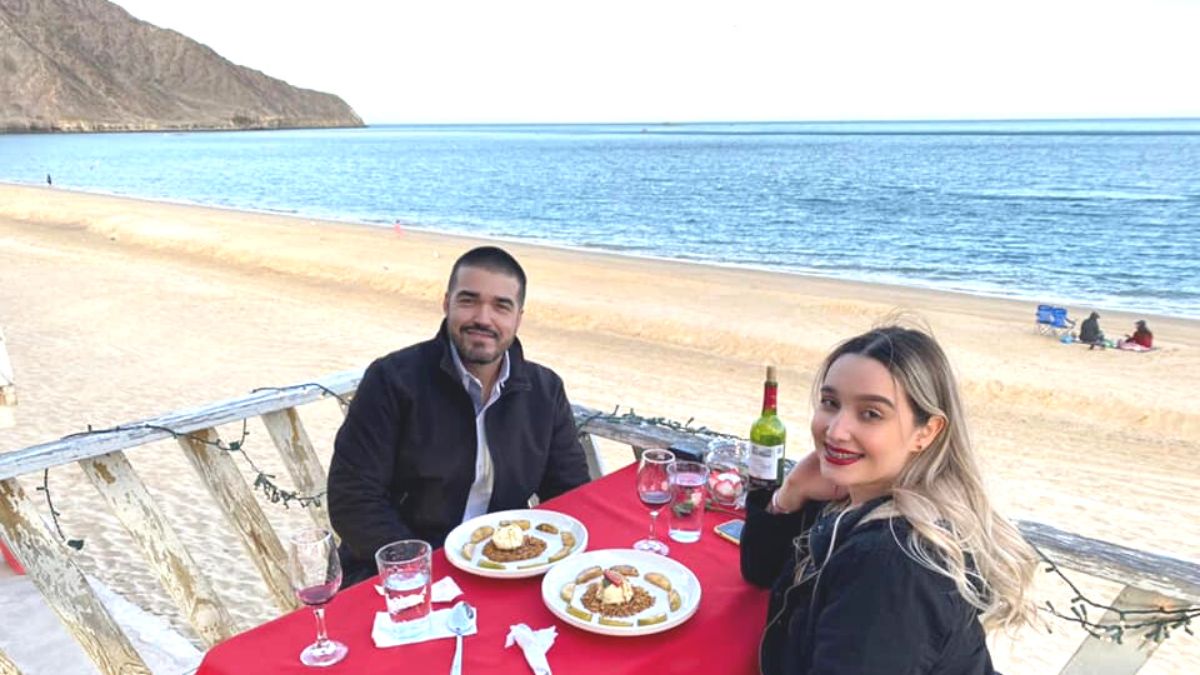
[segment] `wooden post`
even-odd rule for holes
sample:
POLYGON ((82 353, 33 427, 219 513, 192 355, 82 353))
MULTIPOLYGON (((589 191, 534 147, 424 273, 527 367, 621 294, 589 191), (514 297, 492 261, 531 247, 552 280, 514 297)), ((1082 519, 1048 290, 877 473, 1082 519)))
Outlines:
POLYGON ((15 664, 7 656, 1 649, 0 652, 0 675, 21 675, 20 671, 15 664))
POLYGON ((311 496, 321 495, 321 501, 310 503, 306 508, 316 525, 322 528, 331 529, 324 494, 326 490, 327 478, 295 407, 284 410, 263 414, 261 418, 278 450, 299 494, 311 496))
POLYGON ((284 567, 286 554, 278 537, 231 458, 226 451, 214 446, 220 440, 216 430, 210 428, 179 437, 178 440, 189 460, 230 524, 238 534, 247 553, 266 583, 276 606, 287 613, 299 606, 284 567))
MULTIPOLYGON (((1139 671, 1158 647, 1159 643, 1134 635, 1126 634, 1121 643, 1099 639, 1088 635, 1059 675, 1133 675, 1139 671)), ((1188 604, 1160 594, 1126 585, 1111 605, 1120 610, 1182 607, 1188 604)), ((1104 624, 1118 622, 1119 614, 1110 610, 1097 622, 1104 624)))
POLYGON ((604 476, 605 472, 602 460, 598 452, 594 439, 590 433, 580 433, 580 442, 585 453, 590 478, 594 480, 604 476))
POLYGON ((50 536, 32 504, 28 501, 16 479, 0 480, 0 525, 26 567, 28 575, 43 597, 101 673, 116 675, 147 674, 151 672, 92 589, 82 573, 71 560, 64 546, 50 536))
POLYGON ((118 451, 100 457, 79 461, 80 466, 139 547, 145 559, 163 586, 208 648, 238 633, 229 613, 186 549, 177 533, 155 503, 122 451, 118 451))
POLYGON ((10 428, 15 425, 15 408, 17 401, 13 368, 6 348, 3 330, 0 328, 0 429, 10 428))

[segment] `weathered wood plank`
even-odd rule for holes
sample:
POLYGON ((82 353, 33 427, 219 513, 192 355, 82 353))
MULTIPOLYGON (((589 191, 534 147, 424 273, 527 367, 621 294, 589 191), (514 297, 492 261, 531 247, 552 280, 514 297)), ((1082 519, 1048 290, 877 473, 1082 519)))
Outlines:
POLYGON ((580 436, 580 442, 583 448, 587 461, 589 476, 593 481, 603 476, 605 472, 602 459, 599 454, 594 440, 591 434, 583 432, 580 436))
POLYGON ((324 495, 327 483, 327 477, 295 407, 280 411, 265 413, 261 418, 278 450, 299 494, 311 496, 321 495, 321 501, 308 504, 306 510, 319 528, 331 529, 324 495))
POLYGON ((0 652, 0 675, 21 675, 21 672, 17 666, 7 656, 1 649, 0 652))
MULTIPOLYGON (((1160 645, 1133 635, 1126 635, 1121 644, 1088 636, 1062 670, 1059 675, 1133 675, 1139 671, 1160 645)), ((1186 603, 1149 591, 1127 585, 1110 605, 1121 610, 1183 607, 1186 603)), ((1119 616, 1118 612, 1109 611, 1097 622, 1103 624, 1118 622, 1119 616)))
POLYGON ((0 526, 26 568, 28 575, 43 597, 101 673, 126 675, 151 672, 115 621, 93 591, 82 573, 71 560, 65 546, 50 536, 33 505, 29 502, 15 479, 0 480, 0 526))
MULTIPOLYGON (((179 433, 189 433, 230 423, 318 400, 328 395, 319 386, 311 385, 297 389, 263 390, 243 397, 206 405, 196 409, 169 413, 159 417, 123 425, 121 431, 70 438, 0 453, 0 479, 10 478, 149 443, 170 438, 173 434, 145 426, 163 427, 179 433)), ((355 390, 362 375, 361 369, 329 375, 315 382, 340 395, 355 390)))
POLYGON ((261 574, 277 607, 284 611, 290 611, 298 607, 285 568, 286 555, 278 537, 231 458, 226 452, 212 445, 220 439, 214 429, 204 429, 178 439, 189 460, 230 524, 237 533, 247 553, 261 574))
POLYGON ((1063 567, 1148 590, 1195 605, 1200 605, 1200 564, 1154 553, 1147 552, 1059 530, 1049 525, 1027 521, 1018 521, 1017 526, 1028 541, 1038 547, 1057 564, 1063 567))
POLYGON ((577 428, 582 432, 592 433, 598 436, 628 444, 636 448, 670 448, 682 454, 691 455, 697 458, 702 458, 707 450, 707 439, 689 433, 656 426, 635 424, 598 418, 597 415, 605 415, 601 411, 578 405, 572 405, 577 428))
POLYGON ((80 466, 139 547, 143 556, 164 587, 206 646, 210 647, 238 633, 230 614, 194 561, 176 532, 157 505, 123 453, 118 451, 104 456, 81 461, 80 466))

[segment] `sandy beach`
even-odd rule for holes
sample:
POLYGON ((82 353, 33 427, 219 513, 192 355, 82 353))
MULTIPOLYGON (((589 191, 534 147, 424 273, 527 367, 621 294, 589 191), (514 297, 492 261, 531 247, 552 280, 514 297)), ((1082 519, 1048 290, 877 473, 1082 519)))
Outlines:
MULTIPOLYGON (((764 363, 780 366, 781 415, 790 427, 790 457, 808 451, 809 388, 815 367, 833 345, 901 310, 928 323, 958 369, 994 496, 1007 515, 1146 550, 1200 561, 1200 397, 1200 321, 1099 311, 1105 333, 1118 337, 1146 317, 1160 349, 1142 354, 1063 345, 1034 331, 1034 305, 1026 302, 507 243, 529 273, 527 305, 520 333, 528 356, 560 373, 574 402, 610 411, 615 405, 745 436, 758 412, 764 363)), ((0 185, 0 318, 15 369, 20 403, 15 428, 0 431, 0 452, 48 441, 92 425, 98 429, 365 365, 373 358, 434 334, 441 315, 441 299, 452 260, 480 240, 446 235, 73 193, 56 189, 0 185)), ((158 443, 128 454, 244 628, 274 616, 260 582, 174 443, 158 443)), ((79 560, 87 571, 154 612, 173 617, 174 610, 86 479, 74 466, 52 470, 49 482, 65 533, 87 539, 79 560)), ((1042 629, 995 641, 997 668, 1012 673, 1056 673, 1084 636, 1079 628, 1054 622, 1052 635, 1042 629)), ((1142 673, 1194 673, 1200 660, 1200 639, 1179 633, 1158 650, 1142 673)), ((310 434, 326 463, 341 412, 325 401, 301 410, 310 434)), ((263 467, 280 468, 265 430, 252 422, 245 450, 263 467)), ((1034 595, 1064 607, 1070 593, 1050 577, 1041 577, 1034 595)), ((281 533, 302 523, 304 515, 268 504, 264 507, 281 533)), ((1120 585, 1073 574, 1095 599, 1111 599, 1120 585)), ((631 461, 627 448, 605 446, 609 469, 631 461)), ((1093 308, 1071 306, 1071 315, 1080 320, 1093 308)))

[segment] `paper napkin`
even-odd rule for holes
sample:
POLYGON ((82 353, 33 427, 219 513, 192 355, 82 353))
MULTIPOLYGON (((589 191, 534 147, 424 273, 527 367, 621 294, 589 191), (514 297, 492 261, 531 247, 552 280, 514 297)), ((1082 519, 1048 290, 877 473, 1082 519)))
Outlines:
POLYGON ((510 631, 506 638, 505 648, 509 648, 515 643, 521 647, 528 664, 535 675, 551 675, 551 670, 548 664, 546 654, 556 639, 556 628, 552 626, 548 628, 534 631, 525 624, 510 625, 510 631))
MULTIPOLYGON (((418 634, 399 634, 396 624, 392 622, 387 612, 380 612, 376 613, 371 635, 375 646, 379 648, 385 648, 443 638, 452 638, 456 634, 446 625, 453 610, 448 608, 431 612, 426 629, 418 634)), ((463 636, 473 635, 477 632, 478 614, 475 622, 463 636)))

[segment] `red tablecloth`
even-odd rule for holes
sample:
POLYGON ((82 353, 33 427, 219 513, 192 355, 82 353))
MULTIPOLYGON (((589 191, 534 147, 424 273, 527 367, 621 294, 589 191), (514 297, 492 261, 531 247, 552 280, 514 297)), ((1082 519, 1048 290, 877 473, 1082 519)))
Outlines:
MULTIPOLYGON (((511 624, 524 623, 535 629, 557 625, 558 637, 547 658, 555 673, 757 673, 757 646, 765 620, 767 593, 744 582, 740 577, 737 547, 713 534, 712 528, 729 516, 706 512, 704 533, 699 543, 685 544, 671 541, 671 557, 690 568, 700 580, 704 592, 697 613, 685 623, 667 632, 640 637, 615 637, 592 634, 559 621, 541 602, 541 577, 511 580, 484 579, 450 566, 440 548, 433 556, 434 580, 450 574, 478 610, 478 634, 464 638, 464 673, 529 675, 530 671, 518 646, 504 649, 504 641, 511 624)), ((375 613, 385 608, 370 579, 339 594, 326 608, 329 635, 350 647, 345 661, 323 670, 332 673, 379 674, 448 672, 455 647, 453 638, 383 649, 375 648, 369 635, 375 613)), ((208 651, 197 675, 314 672, 297 661, 300 651, 314 640, 315 626, 310 610, 306 607, 234 637, 208 651)), ((633 467, 625 468, 546 503, 543 507, 577 517, 589 530, 589 549, 626 548, 646 533, 649 515, 636 496, 633 467)), ((665 537, 665 517, 659 520, 665 537)))

